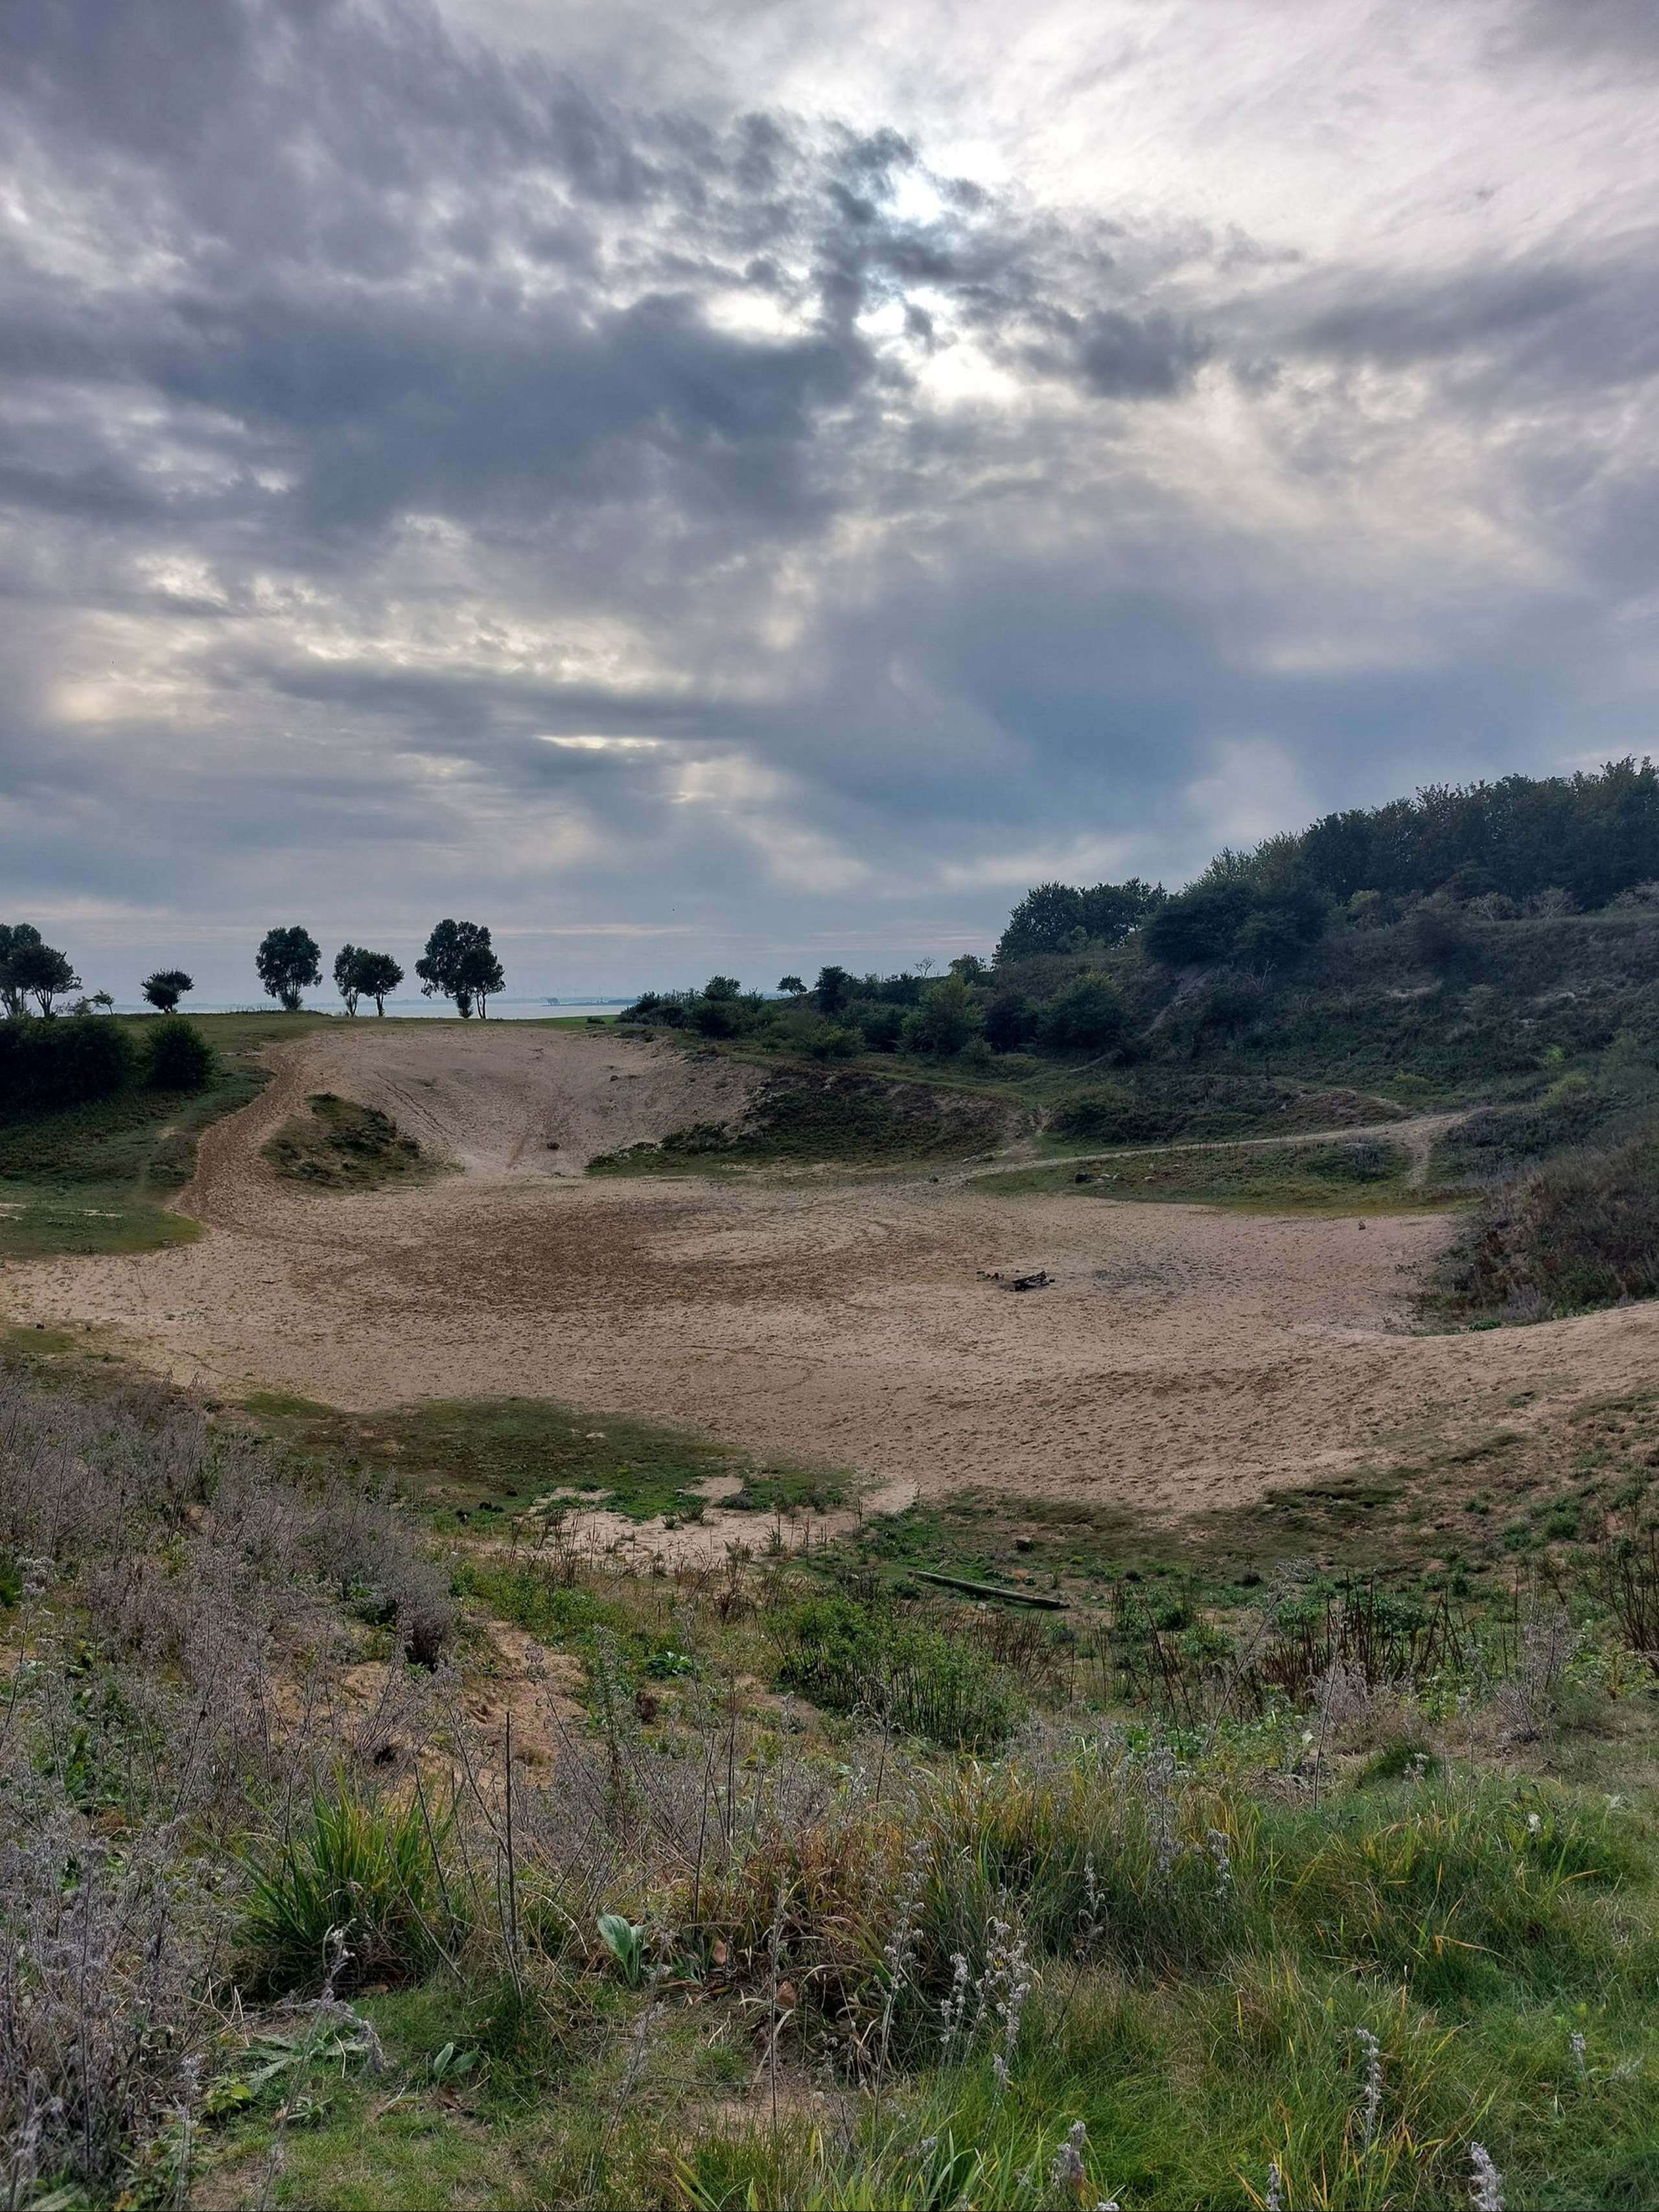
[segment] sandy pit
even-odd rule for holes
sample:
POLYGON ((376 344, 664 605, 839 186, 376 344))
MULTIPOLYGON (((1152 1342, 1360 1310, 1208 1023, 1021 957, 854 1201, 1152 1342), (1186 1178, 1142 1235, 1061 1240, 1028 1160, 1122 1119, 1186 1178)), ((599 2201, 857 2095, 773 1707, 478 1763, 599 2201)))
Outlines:
POLYGON ((583 1180, 591 1154, 735 1111, 757 1076, 738 1064, 603 1033, 362 1022, 283 1047, 264 1096, 209 1133, 181 1209, 207 1225, 198 1243, 144 1256, 37 1261, 5 1271, 13 1319, 96 1327, 142 1363, 228 1396, 274 1389, 359 1409, 428 1395, 540 1395, 681 1424, 764 1451, 854 1467, 903 1495, 981 1486, 1183 1512, 1538 1419, 1573 1401, 1650 1384, 1659 1369, 1659 1305, 1517 1330, 1436 1337, 1408 1334, 1410 1275, 1450 1233, 1446 1215, 1283 1218, 1065 1194, 997 1197, 956 1170, 767 1180, 583 1180), (466 1171, 419 1187, 343 1196, 275 1178, 259 1147, 311 1091, 328 1089, 377 1106, 466 1171), (1041 1267, 1054 1285, 1022 1297, 981 1277, 1041 1267))

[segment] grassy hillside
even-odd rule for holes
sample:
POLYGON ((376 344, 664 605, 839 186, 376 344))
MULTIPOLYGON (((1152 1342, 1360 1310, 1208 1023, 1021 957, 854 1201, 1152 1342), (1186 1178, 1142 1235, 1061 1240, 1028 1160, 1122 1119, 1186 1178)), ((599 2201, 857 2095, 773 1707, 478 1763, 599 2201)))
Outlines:
MULTIPOLYGON (((943 976, 823 969, 813 988, 770 1000, 717 976, 701 993, 646 994, 628 1018, 714 1049, 918 1081, 1005 1104, 1004 1125, 1024 1124, 1051 1155, 1374 1125, 1426 1109, 1480 1107, 1468 1130, 1437 1152, 1429 1187, 1475 1201, 1476 1220, 1429 1309, 1443 1324, 1537 1319, 1649 1295, 1659 1276, 1654 1248, 1659 1090, 1659 773, 1625 762, 1593 775, 1425 793, 1388 808, 1333 817, 1246 854, 1225 853, 1179 895, 1143 884, 1035 887, 1016 908, 993 962, 965 955, 943 976)), ((1291 1204, 1318 1169, 1304 1160, 1261 1184, 1253 1202, 1291 1204)), ((1188 1171, 1170 1169, 1134 1194, 1192 1194, 1188 1171)), ((685 1150, 720 1151, 719 1133, 688 1132, 685 1150)), ((745 1139, 750 1154, 769 1145, 759 1129, 745 1139)))
MULTIPOLYGON (((164 1211, 166 1201, 191 1180, 198 1138, 214 1121, 248 1103, 269 1079, 254 1057, 263 1045, 298 1036, 318 1025, 318 1017, 273 1015, 200 1016, 192 1022, 213 1046, 216 1065, 206 1088, 189 1094, 153 1090, 138 1085, 64 1111, 0 1122, 0 1257, 143 1251, 190 1239, 195 1225, 164 1211)), ((125 1024, 141 1041, 154 1024, 141 1018, 125 1024)))
POLYGON ((896 1077, 889 1070, 807 1068, 781 1070, 773 1074, 739 1119, 729 1125, 702 1123, 671 1134, 659 1145, 644 1144, 594 1158, 588 1172, 600 1174, 706 1173, 763 1164, 809 1166, 819 1163, 880 1164, 964 1155, 994 1143, 1005 1133, 1012 1118, 1007 1100, 936 1081, 896 1077))
POLYGON ((324 1190, 364 1190, 428 1180, 445 1172, 450 1164, 427 1152, 382 1112, 328 1092, 308 1097, 306 1113, 291 1118, 265 1145, 263 1154, 282 1176, 324 1190))

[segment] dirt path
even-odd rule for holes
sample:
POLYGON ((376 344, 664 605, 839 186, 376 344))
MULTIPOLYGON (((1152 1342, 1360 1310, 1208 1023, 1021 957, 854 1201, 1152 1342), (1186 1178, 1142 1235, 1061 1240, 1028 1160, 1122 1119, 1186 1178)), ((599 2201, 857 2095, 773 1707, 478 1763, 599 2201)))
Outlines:
POLYGON ((1659 1371, 1659 1305, 1522 1330, 1428 1339, 1402 1334, 1410 1272, 1449 1233, 1444 1215, 1307 1220, 1060 1195, 1006 1197, 921 1175, 859 1182, 583 1181, 574 1170, 593 1152, 732 1111, 757 1073, 603 1034, 362 1024, 289 1048, 266 1095, 210 1133, 184 1207, 209 1226, 199 1243, 138 1258, 43 1261, 7 1272, 16 1318, 99 1325, 147 1364, 231 1395, 275 1388, 360 1409, 428 1395, 543 1395, 688 1425, 763 1450, 842 1463, 929 1493, 978 1485, 1178 1510, 1206 1505, 1540 1417, 1570 1400, 1649 1384, 1659 1371), (325 1087, 380 1105, 468 1170, 419 1188, 356 1196, 315 1194, 272 1178, 258 1147, 305 1092, 325 1087), (1043 1267, 1057 1279, 1048 1291, 1014 1297, 979 1275, 1043 1267))

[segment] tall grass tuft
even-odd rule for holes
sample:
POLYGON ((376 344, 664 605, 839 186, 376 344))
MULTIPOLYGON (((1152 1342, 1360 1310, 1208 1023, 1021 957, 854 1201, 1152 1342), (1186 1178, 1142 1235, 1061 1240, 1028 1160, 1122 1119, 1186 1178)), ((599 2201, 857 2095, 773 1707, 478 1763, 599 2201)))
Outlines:
POLYGON ((465 1933, 443 1881, 441 1830, 430 1829, 420 1805, 374 1801, 355 1791, 342 1775, 315 1791, 283 1842, 250 1863, 252 1888, 242 1929, 251 1986, 268 1994, 325 1985, 342 1935, 350 1956, 347 1981, 407 1979, 435 1963, 439 1954, 454 1949, 465 1933))

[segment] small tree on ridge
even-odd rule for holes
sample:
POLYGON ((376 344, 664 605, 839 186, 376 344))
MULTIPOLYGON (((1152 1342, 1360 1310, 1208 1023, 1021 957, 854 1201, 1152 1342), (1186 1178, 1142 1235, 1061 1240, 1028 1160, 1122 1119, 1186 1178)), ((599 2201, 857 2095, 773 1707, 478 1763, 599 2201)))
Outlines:
POLYGON ((384 1018, 384 999, 403 981, 404 972, 400 964, 389 954, 346 945, 336 957, 333 970, 334 980, 350 1015, 356 1015, 358 999, 363 995, 375 1000, 377 1015, 384 1018))
POLYGON ((301 926, 276 927, 267 933, 256 952, 255 965, 266 993, 277 1000, 287 1012, 300 1010, 302 989, 317 985, 321 980, 321 954, 316 942, 301 926))
POLYGON ((194 988, 192 977, 182 969, 156 970, 145 979, 141 987, 143 995, 146 1001, 164 1015, 172 1015, 176 1010, 179 999, 194 988))
POLYGON ((453 999, 462 1018, 471 1018, 476 1000, 481 1018, 487 1017, 487 999, 504 988, 504 974, 492 947, 488 927, 446 918, 434 927, 416 966, 423 995, 445 995, 453 999))

